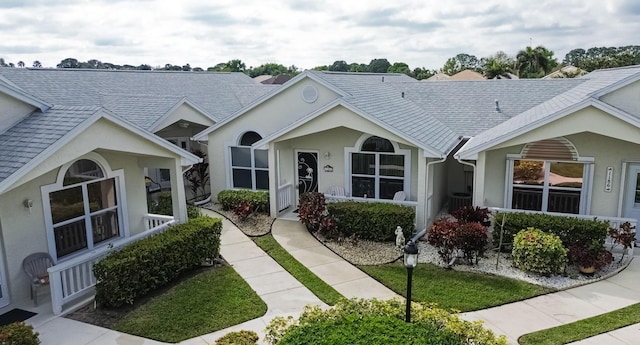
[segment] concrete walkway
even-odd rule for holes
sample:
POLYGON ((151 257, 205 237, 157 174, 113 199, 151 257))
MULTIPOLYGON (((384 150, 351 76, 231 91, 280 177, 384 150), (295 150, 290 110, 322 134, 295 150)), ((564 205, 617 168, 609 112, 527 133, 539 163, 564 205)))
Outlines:
MULTIPOLYGON (((517 344, 517 338, 521 335, 543 329, 560 325, 607 312, 640 302, 640 258, 635 258, 626 270, 609 279, 580 287, 498 307, 462 314, 463 318, 469 320, 484 320, 485 326, 500 334, 505 334, 511 344, 517 344)), ((254 330, 263 338, 265 327, 274 316, 298 316, 306 304, 325 305, 321 301, 258 247, 232 223, 212 211, 203 210, 203 214, 224 219, 221 241, 221 254, 249 284, 267 304, 268 310, 264 316, 220 331, 187 340, 179 344, 192 345, 213 344, 218 338, 231 331, 244 330, 254 330)), ((389 299, 397 296, 396 294, 335 254, 319 242, 297 221, 285 220, 275 220, 272 229, 273 237, 294 257, 331 286, 346 297, 389 299)), ((39 332, 42 345, 158 345, 163 343, 126 334, 45 313, 41 313, 27 321, 39 332)), ((575 343, 584 345, 597 344, 619 345, 624 344, 640 344, 640 323, 575 343)))

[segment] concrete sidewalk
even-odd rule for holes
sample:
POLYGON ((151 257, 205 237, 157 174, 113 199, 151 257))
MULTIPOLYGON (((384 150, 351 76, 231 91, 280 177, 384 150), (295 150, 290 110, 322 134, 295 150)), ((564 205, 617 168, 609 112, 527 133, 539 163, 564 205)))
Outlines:
MULTIPOLYGON (((462 314, 463 319, 484 321, 486 327, 499 334, 505 334, 511 344, 517 344, 517 339, 522 335, 540 330, 558 326, 612 311, 640 302, 640 261, 636 256, 625 270, 610 278, 586 285, 501 306, 462 314)), ((574 344, 605 344, 609 345, 640 344, 640 325, 634 325, 596 337, 577 342, 574 344)))

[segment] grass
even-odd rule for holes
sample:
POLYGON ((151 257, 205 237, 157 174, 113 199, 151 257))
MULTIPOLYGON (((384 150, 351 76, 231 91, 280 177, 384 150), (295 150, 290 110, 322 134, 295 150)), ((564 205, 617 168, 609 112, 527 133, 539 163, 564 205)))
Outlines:
POLYGON ((640 303, 604 314, 560 326, 539 331, 521 336, 518 341, 522 345, 557 345, 569 343, 584 339, 637 323, 640 323, 640 303))
MULTIPOLYGON (((550 291, 540 286, 513 279, 491 275, 456 271, 444 269, 431 264, 420 264, 413 271, 412 300, 427 303, 436 303, 439 307, 463 312, 477 310, 530 298, 550 291)), ((407 270, 400 262, 386 265, 370 266, 358 266, 365 272, 395 292, 406 297, 407 270)))
POLYGON ((329 305, 335 305, 343 296, 313 273, 289 254, 285 249, 280 246, 270 233, 260 237, 254 237, 253 241, 295 278, 316 295, 320 300, 329 305))
POLYGON ((165 342, 177 342, 226 328, 261 316, 266 313, 267 306, 242 278, 235 272, 231 266, 223 266, 206 271, 180 283, 161 295, 157 296, 130 313, 113 325, 115 330, 165 342))

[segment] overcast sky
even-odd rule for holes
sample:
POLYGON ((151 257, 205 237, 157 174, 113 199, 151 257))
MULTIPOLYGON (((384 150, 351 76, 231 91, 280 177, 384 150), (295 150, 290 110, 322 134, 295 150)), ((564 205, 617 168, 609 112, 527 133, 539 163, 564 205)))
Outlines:
POLYGON ((332 0, 233 0, 0 0, 0 56, 8 62, 24 61, 28 67, 37 59, 46 67, 53 67, 65 58, 72 57, 82 61, 92 59, 119 64, 163 66, 167 63, 204 68, 233 59, 241 59, 248 67, 273 62, 304 69, 329 64, 336 60, 365 63, 375 58, 387 58, 391 63, 401 61, 412 67, 441 68, 447 58, 462 52, 483 57, 501 50, 513 55, 531 43, 535 46, 542 45, 554 52, 560 62, 570 49, 600 46, 640 45, 640 0, 563 0, 557 1, 535 0, 332 0))

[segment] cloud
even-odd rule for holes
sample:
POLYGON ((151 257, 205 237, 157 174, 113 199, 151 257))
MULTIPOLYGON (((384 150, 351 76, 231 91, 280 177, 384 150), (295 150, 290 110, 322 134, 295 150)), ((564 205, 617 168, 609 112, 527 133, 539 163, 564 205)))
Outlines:
MULTIPOLYGON (((362 15, 355 18, 355 25, 367 27, 376 27, 374 28, 388 27, 404 29, 408 29, 409 31, 428 32, 444 26, 444 24, 438 21, 427 21, 425 22, 411 21, 403 19, 403 10, 395 8, 397 9, 385 9, 366 12, 362 15)), ((343 21, 347 19, 347 17, 342 17, 343 21)))

